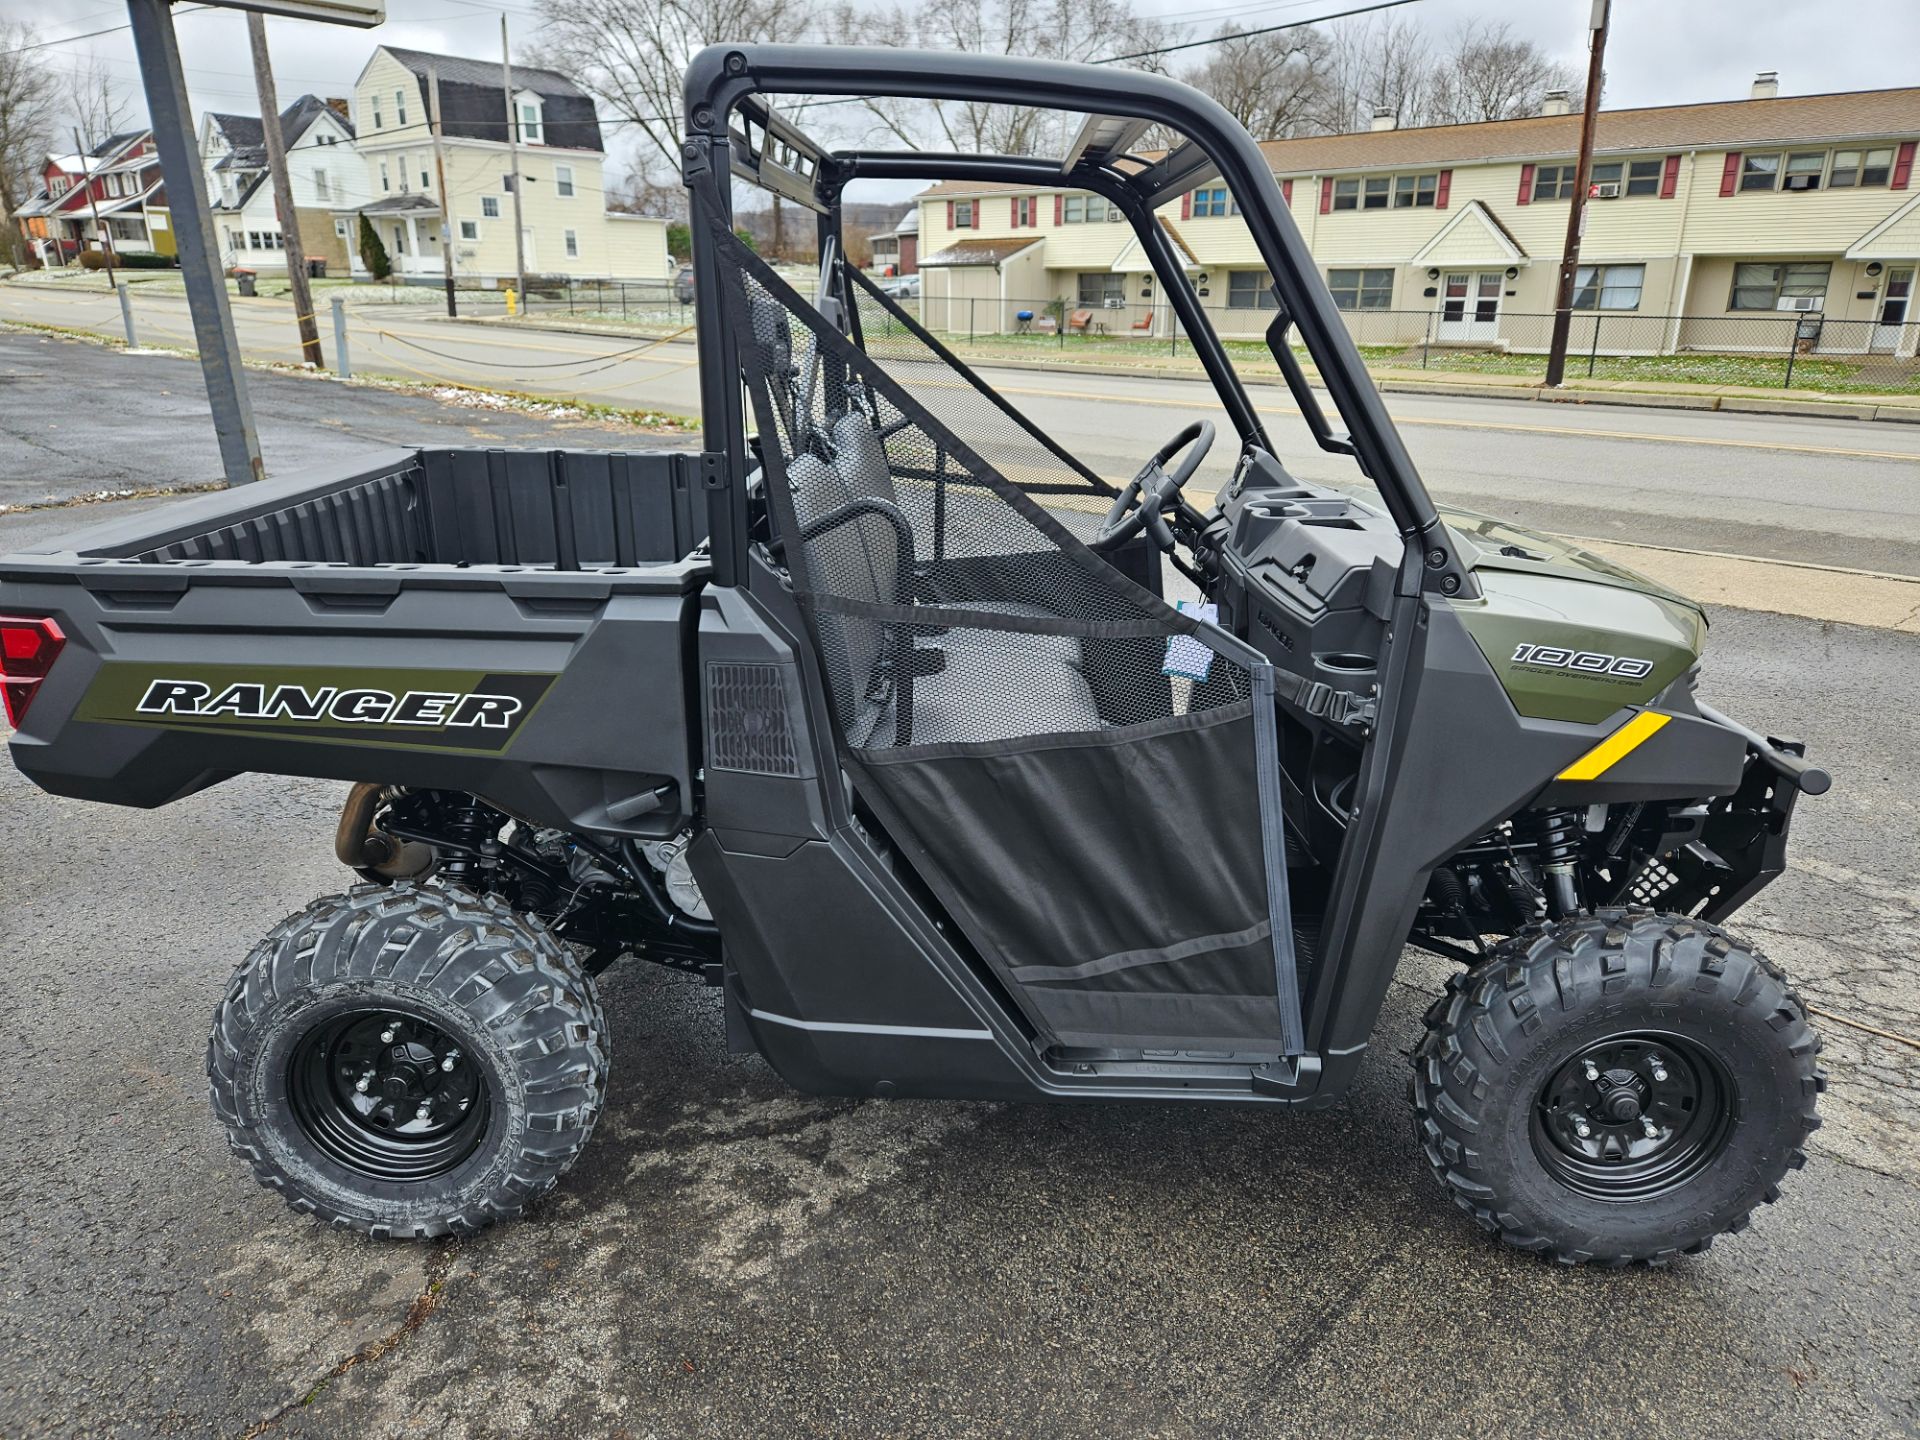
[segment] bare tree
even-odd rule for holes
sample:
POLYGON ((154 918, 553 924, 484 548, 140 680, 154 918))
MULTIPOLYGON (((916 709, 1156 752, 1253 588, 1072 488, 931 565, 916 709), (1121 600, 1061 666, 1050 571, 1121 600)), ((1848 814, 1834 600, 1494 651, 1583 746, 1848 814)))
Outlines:
POLYGON ((1435 66, 1426 106, 1425 123, 1440 124, 1503 120, 1537 113, 1547 91, 1562 88, 1572 93, 1579 88, 1577 74, 1569 67, 1550 60, 1533 41, 1516 37, 1507 22, 1468 21, 1455 30, 1450 47, 1435 66))
POLYGON ((1236 39, 1237 27, 1229 23, 1215 32, 1219 43, 1207 49, 1205 59, 1179 77, 1208 94, 1237 118, 1258 139, 1277 139, 1317 131, 1326 107, 1327 62, 1332 43, 1320 30, 1305 28, 1236 39))
MULTIPOLYGON (((832 35, 838 43, 906 47, 1086 62, 1153 48, 1164 41, 1166 26, 1136 13, 1128 0, 926 0, 880 11, 856 10, 844 4, 832 17, 832 35)), ((1035 154, 1055 152, 1063 147, 1073 118, 1030 107, 964 102, 867 100, 864 107, 879 127, 906 145, 970 153, 1035 154)), ((1157 68, 1152 58, 1128 63, 1134 68, 1157 68)))
POLYGON ((61 80, 67 94, 66 117, 72 128, 76 128, 89 148, 97 147, 114 135, 126 132, 134 127, 134 108, 98 56, 90 54, 61 80))
POLYGON ((1403 126, 1421 123, 1431 64, 1432 45, 1417 24, 1396 14, 1372 16, 1327 27, 1328 48, 1323 60, 1323 88, 1317 128, 1330 134, 1367 128, 1376 110, 1386 110, 1403 126))
POLYGON ((726 41, 753 42, 800 40, 814 13, 798 0, 544 0, 545 29, 534 60, 572 76, 643 137, 643 178, 678 172, 683 135, 682 78, 692 56, 708 44, 726 41))
POLYGON ((34 41, 34 32, 22 23, 0 23, 0 222, 6 226, 7 253, 18 262, 26 247, 13 216, 23 198, 31 194, 54 139, 62 99, 59 80, 43 59, 44 52, 23 49, 34 41))

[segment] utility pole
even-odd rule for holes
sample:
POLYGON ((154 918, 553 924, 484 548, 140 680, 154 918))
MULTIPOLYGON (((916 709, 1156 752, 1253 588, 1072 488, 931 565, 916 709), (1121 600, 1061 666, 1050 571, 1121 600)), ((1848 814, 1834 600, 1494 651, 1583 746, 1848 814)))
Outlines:
POLYGON ((305 363, 317 369, 325 366, 295 205, 268 46, 264 15, 257 11, 248 11, 247 21, 264 138, 277 213, 282 227, 282 243, 305 363))
POLYGON ((263 468, 228 298, 200 171, 183 70, 168 0, 126 0, 155 141, 164 175, 176 178, 170 198, 183 279, 187 289, 194 331, 227 481, 230 486, 263 478, 263 468))
POLYGON ((1590 56, 1576 172, 1569 213, 1568 228, 1558 278, 1556 305, 1544 385, 1557 389, 1563 382, 1589 185, 1596 119, 1603 85, 1605 47, 1608 33, 1610 0, 1593 0, 1590 22, 1590 56))
POLYGON ((518 140, 519 127, 510 60, 507 17, 503 11, 501 18, 503 70, 503 89, 506 108, 513 207, 517 286, 516 294, 524 314, 526 301, 525 253, 518 140))
POLYGON ((441 106, 437 67, 428 67, 431 138, 433 146, 437 190, 441 214, 441 238, 446 302, 449 317, 458 318, 453 253, 453 218, 451 212, 451 194, 447 185, 442 139, 441 106))
POLYGON ((101 228, 97 197, 94 190, 93 175, 89 162, 91 157, 76 126, 73 132, 77 155, 80 161, 90 209, 96 233, 101 243, 106 263, 106 274, 110 289, 114 289, 116 285, 113 263, 113 251, 110 236, 101 228))

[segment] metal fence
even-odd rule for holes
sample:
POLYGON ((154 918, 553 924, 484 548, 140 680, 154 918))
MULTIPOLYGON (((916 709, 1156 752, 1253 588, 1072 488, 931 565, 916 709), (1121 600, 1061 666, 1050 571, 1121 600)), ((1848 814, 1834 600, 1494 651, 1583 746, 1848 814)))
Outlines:
MULTIPOLYGON (((1833 318, 1819 312, 1769 312, 1752 315, 1672 315, 1583 310, 1572 315, 1566 372, 1570 377, 1699 385, 1823 389, 1885 393, 1920 392, 1920 320, 1898 322, 1833 318)), ((1167 305, 1149 300, 1110 300, 1094 306, 1059 300, 924 295, 904 303, 929 330, 970 353, 1016 353, 1044 348, 1113 360, 1192 357, 1192 347, 1167 305)), ((1371 368, 1543 378, 1554 318, 1552 312, 1521 312, 1492 307, 1478 311, 1470 299, 1464 307, 1420 310, 1342 309, 1340 317, 1371 368)), ((1235 353, 1262 352, 1272 308, 1213 300, 1202 301, 1209 323, 1235 353)))

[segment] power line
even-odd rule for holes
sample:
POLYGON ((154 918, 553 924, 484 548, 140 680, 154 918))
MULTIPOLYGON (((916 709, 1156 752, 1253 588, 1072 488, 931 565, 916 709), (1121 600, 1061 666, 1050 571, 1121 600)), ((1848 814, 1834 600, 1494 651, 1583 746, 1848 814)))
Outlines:
MULTIPOLYGON (((13 55, 129 30, 131 26, 128 22, 92 31, 31 42, 0 53, 0 55, 13 55)), ((210 5, 193 5, 173 12, 176 16, 203 12, 217 7, 210 5)))
POLYGON ((1112 64, 1144 59, 1200 47, 1271 34, 1398 7, 1418 2, 1418 0, 1382 0, 1378 3, 1348 10, 1211 38, 1186 42, 1128 54, 1105 57, 1089 62, 1095 64, 1112 64))

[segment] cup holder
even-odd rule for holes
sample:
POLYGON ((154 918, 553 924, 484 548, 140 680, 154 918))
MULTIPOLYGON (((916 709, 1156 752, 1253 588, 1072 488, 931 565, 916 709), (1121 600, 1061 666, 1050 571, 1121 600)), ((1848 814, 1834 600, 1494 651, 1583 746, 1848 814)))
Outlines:
POLYGON ((1321 653, 1315 657, 1317 664, 1326 669, 1347 673, 1371 673, 1375 668, 1375 659, 1367 654, 1343 652, 1321 653))

